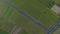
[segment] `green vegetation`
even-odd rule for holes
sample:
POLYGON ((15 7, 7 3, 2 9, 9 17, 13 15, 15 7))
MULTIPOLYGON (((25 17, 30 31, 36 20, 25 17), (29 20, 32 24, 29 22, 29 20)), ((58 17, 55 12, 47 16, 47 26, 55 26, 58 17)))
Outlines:
POLYGON ((0 29, 0 34, 7 34, 9 33, 5 31, 1 29, 0 29))
POLYGON ((60 4, 60 0, 53 0, 57 3, 55 4, 60 4))
POLYGON ((50 1, 48 5, 50 9, 55 3, 54 1, 50 1))
POLYGON ((59 26, 50 34, 60 34, 60 26, 59 26))
POLYGON ((0 0, 0 34, 8 34, 7 32, 9 31, 9 27, 4 24, 5 23, 4 18, 3 18, 4 16, 3 16, 4 12, 6 11, 7 7, 9 7, 0 0), (6 30, 7 30, 7 31, 6 30), (5 32, 6 31, 6 32, 5 32))
MULTIPOLYGON (((13 13, 9 19, 9 20, 13 21, 13 23, 18 25, 20 27, 27 32, 29 33, 27 34, 36 34, 34 33, 39 34, 45 34, 46 32, 44 29, 34 23, 30 20, 24 16, 20 14, 14 10, 13 13)), ((24 33, 24 32, 23 31, 23 33, 24 33)))
POLYGON ((27 30, 23 30, 18 33, 20 34, 27 34, 29 33, 25 31, 27 30))
MULTIPOLYGON (((0 24, 0 30, 1 28, 0 33, 5 34, 5 33, 8 34, 11 30, 14 25, 15 24, 20 27, 21 27, 22 30, 21 31, 22 34, 26 34, 24 33, 29 34, 45 34, 46 32, 44 29, 37 25, 26 17, 22 15, 14 9, 12 7, 8 6, 4 3, 0 1, 0 5, 2 6, 0 9, 1 14, 0 15, 0 21, 1 19, 0 24), (2 3, 2 4, 1 5, 1 3, 2 3)), ((54 1, 50 0, 9 0, 9 2, 10 2, 18 8, 23 11, 37 20, 47 27, 50 28, 55 24, 59 17, 60 16, 56 15, 57 14, 53 12, 50 8, 54 5, 54 1)))
MULTIPOLYGON (((6 5, 5 7, 3 7, 1 10, 4 10, 3 12, 1 11, 2 13, 1 19, 0 19, 1 21, 0 21, 0 28, 2 29, 0 30, 1 32, 4 31, 8 32, 9 33, 12 29, 13 26, 14 26, 15 23, 17 25, 20 27, 24 30, 29 33, 28 34, 45 34, 46 32, 45 30, 31 21, 32 21, 25 17, 26 17, 18 13, 15 9, 12 8, 13 8, 6 5), (3 8, 5 8, 5 10, 3 8), (1 30, 3 30, 1 31, 1 30)), ((2 4, 5 5, 5 3, 2 4)), ((24 34, 24 31, 23 34, 24 34)), ((3 34, 3 33, 2 34, 3 34)))
POLYGON ((15 0, 10 0, 10 2, 21 10, 28 14, 34 18, 39 21, 43 24, 49 28, 50 28, 55 24, 59 17, 55 14, 57 13, 55 13, 50 9, 49 8, 53 6, 54 2, 51 0, 17 0, 13 1, 15 0))
POLYGON ((13 13, 12 8, 13 7, 8 7, 3 15, 5 18, 9 18, 9 16, 13 13))
POLYGON ((1 18, 6 10, 7 10, 8 6, 0 0, 0 16, 1 18))

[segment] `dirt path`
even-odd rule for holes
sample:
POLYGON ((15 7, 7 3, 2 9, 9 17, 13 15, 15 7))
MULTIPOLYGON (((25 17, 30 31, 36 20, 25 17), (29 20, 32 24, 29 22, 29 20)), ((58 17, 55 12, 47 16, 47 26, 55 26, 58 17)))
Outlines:
POLYGON ((11 34, 18 34, 21 30, 21 28, 16 26, 15 25, 10 33, 11 34))

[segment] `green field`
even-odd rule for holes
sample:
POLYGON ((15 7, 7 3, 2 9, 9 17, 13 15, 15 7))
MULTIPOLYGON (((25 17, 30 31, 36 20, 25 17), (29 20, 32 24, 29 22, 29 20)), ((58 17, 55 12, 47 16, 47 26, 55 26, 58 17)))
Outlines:
POLYGON ((23 29, 29 33, 27 34, 36 34, 34 33, 39 34, 45 34, 46 31, 43 31, 45 30, 35 24, 30 20, 24 16, 20 14, 14 10, 14 11, 10 18, 8 18, 18 25, 23 29), (41 31, 42 31, 42 32, 41 33, 41 31))
POLYGON ((12 22, 8 22, 8 16, 10 16, 9 13, 7 15, 7 12, 11 12, 9 11, 11 10, 7 11, 7 9, 9 6, 4 3, 0 0, 0 28, 5 31, 7 30, 8 33, 11 29, 10 27, 12 27, 12 22), (10 25, 9 26, 9 24, 10 24, 10 25))
POLYGON ((60 4, 60 0, 53 0, 57 3, 55 4, 60 4))
POLYGON ((5 18, 5 16, 4 16, 2 21, 4 22, 0 23, 1 24, 0 27, 5 31, 10 32, 12 28, 13 25, 15 24, 22 28, 22 32, 25 34, 23 30, 25 30, 26 33, 31 34, 45 34, 46 32, 44 29, 38 26, 31 21, 25 17, 21 15, 14 10, 13 9, 13 13, 9 18, 5 18))
MULTIPOLYGON (((9 6, 6 4, 2 2, 1 1, 1 0, 0 1, 0 7, 1 5, 0 10, 0 33, 2 34, 6 34, 10 33, 10 32, 12 29, 14 25, 15 24, 20 27, 21 27, 21 32, 18 34, 45 34, 46 32, 44 29, 37 25, 29 19, 18 12, 17 13, 16 9, 12 8, 14 7, 9 6)), ((9 2, 10 2, 18 8, 26 13, 34 18, 40 22, 48 28, 50 28, 55 24, 59 17, 59 16, 50 9, 50 8, 54 5, 50 3, 54 1, 50 0, 9 0, 9 2)))
POLYGON ((60 26, 59 26, 50 34, 60 34, 60 26))
MULTIPOLYGON (((36 34, 34 33, 39 34, 45 34, 45 30, 35 24, 31 21, 25 17, 21 15, 16 13, 15 11, 11 16, 12 17, 7 18, 9 19, 5 18, 4 19, 5 15, 3 18, 2 22, 0 22, 1 26, 0 24, 1 29, 2 29, 7 32, 10 32, 12 28, 13 25, 14 27, 14 23, 15 24, 22 28, 22 30, 26 30, 25 31, 26 32, 29 34, 36 34), (19 19, 19 17, 20 17, 20 18, 19 19)), ((21 31, 23 32, 24 34, 24 31, 21 31)))
POLYGON ((53 5, 50 6, 50 2, 52 2, 52 0, 17 0, 13 1, 15 0, 10 0, 10 2, 21 10, 28 14, 34 18, 39 21, 43 24, 49 28, 50 28, 54 25, 57 20, 58 20, 59 16, 55 15, 57 14, 55 13, 50 9, 53 5))
MULTIPOLYGON (((1 20, 0 23, 0 30, 1 28, 0 33, 2 34, 6 34, 11 33, 9 32, 13 29, 12 28, 14 25, 15 24, 20 27, 21 27, 22 31, 21 30, 21 34, 45 34, 46 32, 44 29, 34 23, 30 20, 24 16, 20 14, 14 9, 13 8, 8 6, 4 3, 2 4, 0 4, 0 5, 4 5, 2 7, 2 9, 0 9, 1 11, 0 12, 2 12, 0 15, 1 15, 0 20, 1 20), (4 10, 4 11, 3 12, 3 10, 4 10)), ((2 3, 2 2, 1 1, 1 3, 2 3)))
POLYGON ((9 33, 5 31, 1 29, 0 29, 0 34, 7 34, 9 33))

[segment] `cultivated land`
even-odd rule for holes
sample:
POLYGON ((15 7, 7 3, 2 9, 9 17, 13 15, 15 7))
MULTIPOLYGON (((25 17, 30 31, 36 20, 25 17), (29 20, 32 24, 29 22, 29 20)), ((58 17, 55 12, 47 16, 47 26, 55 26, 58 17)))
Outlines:
POLYGON ((45 34, 46 30, 45 32, 44 29, 43 29, 34 23, 30 20, 24 16, 20 14, 14 10, 14 11, 10 18, 8 18, 16 24, 18 25, 23 29, 21 30, 25 30, 28 34, 36 34, 34 33, 39 34, 45 34), (42 32, 41 33, 41 31, 42 31, 42 32))
MULTIPOLYGON (((26 34, 45 34, 46 32, 45 30, 31 21, 31 20, 28 19, 29 19, 22 15, 20 14, 18 12, 12 8, 6 5, 5 7, 2 8, 2 10, 6 10, 2 12, 1 10, 2 14, 0 14, 0 15, 3 15, 1 16, 0 27, 2 29, 0 30, 2 34, 5 33, 5 34, 8 34, 12 30, 12 28, 14 25, 15 24, 22 28, 21 34, 25 34, 26 33, 26 34), (3 8, 5 8, 5 9, 3 9, 3 8), (6 33, 7 31, 8 33, 6 33), (6 32, 3 32, 6 31, 6 32), (3 31, 3 30, 5 30, 3 31), (2 30, 2 31, 1 31, 2 30)), ((5 5, 5 3, 3 5, 5 5)))
MULTIPOLYGON (((9 6, 6 4, 2 2, 0 2, 0 4, 2 7, 0 9, 1 14, 0 15, 0 20, 1 18, 0 25, 0 30, 1 28, 0 32, 3 34, 3 33, 6 34, 10 33, 12 29, 12 28, 14 25, 14 24, 20 27, 21 28, 21 32, 20 30, 19 34, 45 34, 47 32, 45 30, 36 24, 28 18, 27 17, 23 15, 18 12, 17 11, 17 10, 10 6, 9 6), (2 4, 1 5, 1 3, 2 3, 2 4)), ((31 16, 41 23, 47 27, 47 29, 51 28, 57 21, 59 17, 59 16, 50 9, 53 5, 51 4, 52 0, 9 0, 9 2, 10 2, 15 6, 27 14, 31 16)))
POLYGON ((59 17, 55 14, 57 13, 54 13, 50 8, 53 6, 51 5, 50 7, 50 2, 53 2, 50 0, 44 0, 46 1, 42 0, 17 0, 13 1, 15 0, 10 0, 10 2, 21 10, 28 14, 34 18, 39 21, 43 24, 49 28, 51 28, 55 23, 58 19, 59 17))

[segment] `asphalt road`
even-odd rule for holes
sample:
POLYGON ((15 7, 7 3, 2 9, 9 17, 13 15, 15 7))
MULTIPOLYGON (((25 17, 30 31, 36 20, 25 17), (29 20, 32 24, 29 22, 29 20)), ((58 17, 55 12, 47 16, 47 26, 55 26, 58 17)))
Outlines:
POLYGON ((47 34, 51 34, 56 28, 57 30, 57 28, 60 24, 60 19, 59 22, 58 20, 54 26, 52 26, 52 28, 47 31, 47 34))

